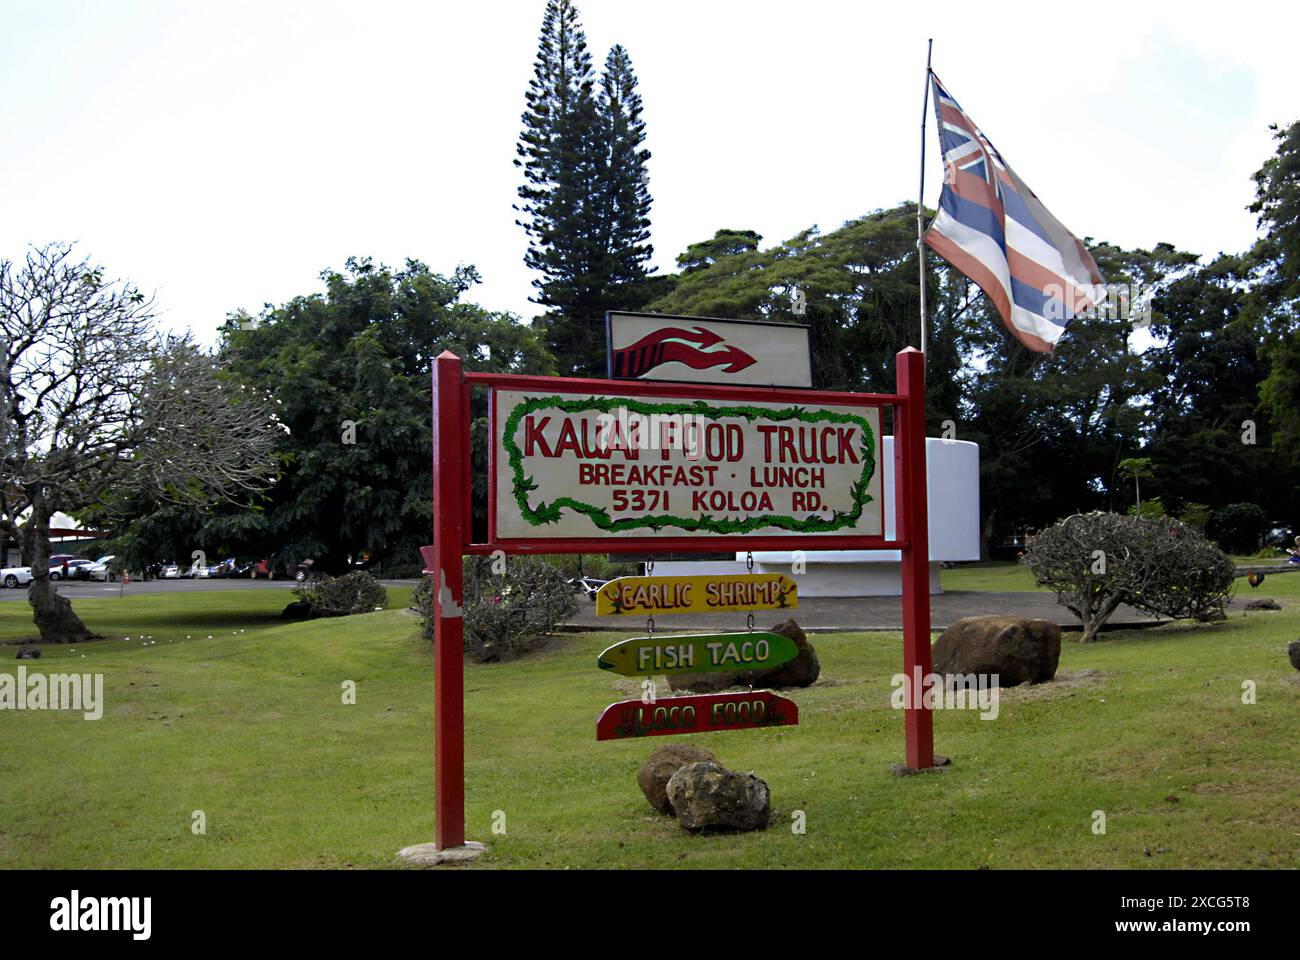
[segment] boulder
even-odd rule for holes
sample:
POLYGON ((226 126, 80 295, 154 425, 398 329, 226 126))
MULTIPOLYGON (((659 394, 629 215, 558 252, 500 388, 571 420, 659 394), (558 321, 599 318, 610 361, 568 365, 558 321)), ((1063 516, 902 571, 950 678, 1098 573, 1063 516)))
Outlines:
POLYGON ((668 801, 666 791, 669 780, 681 768, 692 763, 707 761, 721 765, 717 757, 708 750, 687 744, 672 743, 655 749, 637 773, 637 782, 650 805, 660 812, 670 816, 674 815, 673 805, 668 801))
POLYGON ((1288 655, 1290 662, 1295 669, 1300 670, 1300 639, 1289 642, 1287 649, 1288 655))
POLYGON ((667 785, 667 797, 676 813, 680 826, 692 832, 713 828, 744 830, 766 829, 770 819, 770 794, 767 783, 751 773, 739 773, 727 770, 717 763, 705 761, 686 765, 673 774, 667 785))
POLYGON ((24 648, 18 650, 16 658, 20 660, 29 659, 39 659, 42 655, 42 650, 31 648, 24 648))
POLYGON ((945 630, 932 647, 932 671, 941 675, 972 674, 998 675, 999 687, 1051 681, 1059 663, 1061 632, 1057 624, 1041 619, 1025 619, 1006 616, 978 616, 959 619, 945 630))
POLYGON ((1250 611, 1256 611, 1265 610, 1274 611, 1282 609, 1282 605, 1276 600, 1268 598, 1249 601, 1245 606, 1245 610, 1250 611))
POLYGON ((667 677, 671 689, 702 693, 719 691, 734 686, 744 686, 759 689, 779 689, 811 686, 820 676, 820 663, 814 648, 805 633, 792 618, 771 628, 771 632, 785 636, 794 641, 799 651, 797 657, 790 661, 765 670, 740 671, 734 672, 720 671, 667 677))
POLYGON ((305 601, 295 601, 288 604, 282 611, 279 618, 289 620, 305 620, 311 618, 312 610, 311 605, 305 601))

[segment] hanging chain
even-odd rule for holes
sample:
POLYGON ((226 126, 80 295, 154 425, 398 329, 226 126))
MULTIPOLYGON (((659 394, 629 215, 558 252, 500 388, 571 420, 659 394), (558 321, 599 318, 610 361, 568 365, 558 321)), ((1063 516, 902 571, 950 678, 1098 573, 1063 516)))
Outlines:
MULTIPOLYGON (((654 631, 655 623, 653 616, 651 614, 647 619, 647 639, 652 639, 654 631)), ((645 562, 645 576, 649 576, 653 575, 655 563, 652 557, 645 562)))
MULTIPOLYGON (((754 565, 753 552, 747 551, 746 566, 747 573, 752 574, 754 565)), ((751 610, 747 617, 747 630, 753 633, 755 620, 754 614, 751 610)))

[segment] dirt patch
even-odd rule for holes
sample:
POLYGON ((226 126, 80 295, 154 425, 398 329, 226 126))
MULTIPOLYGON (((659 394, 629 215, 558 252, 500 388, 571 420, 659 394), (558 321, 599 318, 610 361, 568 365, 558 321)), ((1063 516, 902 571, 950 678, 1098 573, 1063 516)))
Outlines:
POLYGON ((1025 684, 1010 688, 999 689, 999 697, 1010 701, 1033 700, 1048 700, 1071 695, 1075 692, 1100 685, 1108 675, 1103 671, 1091 669, 1069 671, 1059 671, 1052 681, 1039 684, 1025 684))

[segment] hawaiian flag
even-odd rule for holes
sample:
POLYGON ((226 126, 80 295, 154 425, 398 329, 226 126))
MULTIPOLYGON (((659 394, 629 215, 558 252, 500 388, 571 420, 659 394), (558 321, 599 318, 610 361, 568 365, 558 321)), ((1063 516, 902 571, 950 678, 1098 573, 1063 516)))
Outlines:
POLYGON ((931 76, 945 176, 938 212, 925 235, 927 245, 980 287, 994 305, 1011 333, 1032 350, 1050 353, 1074 316, 1099 305, 1105 296, 1102 274, 1083 244, 1051 214, 1012 169, 932 72, 931 76))

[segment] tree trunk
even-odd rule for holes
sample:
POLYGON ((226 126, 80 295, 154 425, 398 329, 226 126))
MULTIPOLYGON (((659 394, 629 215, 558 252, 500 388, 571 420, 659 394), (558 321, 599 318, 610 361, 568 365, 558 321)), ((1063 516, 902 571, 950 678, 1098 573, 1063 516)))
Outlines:
POLYGON ((32 581, 29 587, 29 600, 34 612, 34 620, 43 643, 77 643, 102 637, 89 631, 73 610, 69 600, 55 592, 49 580, 50 553, 49 522, 51 510, 43 494, 38 494, 33 500, 31 513, 27 525, 31 532, 32 555, 31 560, 32 581))
POLYGON ((1108 598, 1094 613, 1090 603, 1089 607, 1090 619, 1084 622, 1084 631, 1080 642, 1088 643, 1095 640, 1103 625, 1108 621, 1120 604, 1121 598, 1116 595, 1108 598))
POLYGON ((990 508, 986 512, 980 528, 980 559, 986 561, 991 560, 991 540, 993 529, 994 518, 996 511, 990 508))
POLYGON ((28 523, 20 528, 19 542, 20 552, 20 559, 21 565, 30 566, 33 562, 33 548, 32 527, 29 519, 28 523))

